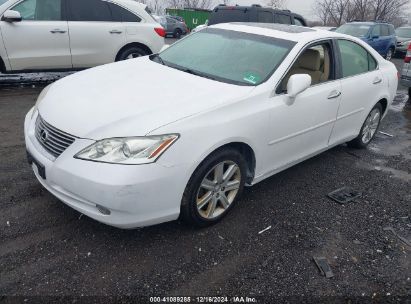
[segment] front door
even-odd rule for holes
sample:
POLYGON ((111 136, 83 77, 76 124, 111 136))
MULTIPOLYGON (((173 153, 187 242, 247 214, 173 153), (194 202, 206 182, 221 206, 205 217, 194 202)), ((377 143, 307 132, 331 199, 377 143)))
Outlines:
POLYGON ((316 44, 304 50, 282 81, 280 90, 285 90, 289 78, 295 74, 309 74, 313 80, 310 88, 298 95, 291 104, 285 91, 272 99, 271 123, 269 149, 269 161, 272 165, 271 171, 275 171, 321 151, 327 148, 330 136, 335 122, 340 101, 341 89, 340 81, 335 77, 335 57, 331 41, 324 41, 316 44))
POLYGON ((5 21, 0 21, 0 25, 10 64, 13 71, 21 70, 48 69, 63 69, 72 68, 69 41, 69 35, 67 23, 65 20, 62 7, 62 0, 23 0, 9 9, 17 11, 22 15, 22 21, 10 23, 5 21))

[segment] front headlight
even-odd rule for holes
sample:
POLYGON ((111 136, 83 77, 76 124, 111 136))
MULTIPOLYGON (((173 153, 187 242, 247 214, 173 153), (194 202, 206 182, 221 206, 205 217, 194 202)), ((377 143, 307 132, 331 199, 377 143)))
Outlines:
POLYGON ((115 138, 101 140, 93 144, 79 152, 74 157, 78 159, 100 162, 108 163, 125 164, 134 165, 152 163, 177 140, 179 136, 176 134, 171 134, 169 135, 137 137, 115 138))
POLYGON ((50 84, 44 88, 39 95, 35 104, 33 110, 31 118, 33 118, 34 114, 36 111, 40 102, 41 102, 46 95, 52 84, 50 84))

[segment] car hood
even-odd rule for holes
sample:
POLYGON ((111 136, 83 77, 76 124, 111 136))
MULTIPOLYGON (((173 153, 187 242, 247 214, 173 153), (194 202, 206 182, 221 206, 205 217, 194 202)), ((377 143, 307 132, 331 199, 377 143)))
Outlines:
POLYGON ((160 127, 237 100, 251 92, 254 87, 228 84, 200 77, 153 62, 147 57, 135 59, 107 65, 77 73, 62 79, 52 85, 38 106, 39 113, 46 122, 59 129, 75 136, 97 140, 102 138, 130 136, 143 136, 160 127))

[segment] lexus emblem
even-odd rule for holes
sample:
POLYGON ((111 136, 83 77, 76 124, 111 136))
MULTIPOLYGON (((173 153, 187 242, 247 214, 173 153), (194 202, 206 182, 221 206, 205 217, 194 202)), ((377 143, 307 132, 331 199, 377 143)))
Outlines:
POLYGON ((47 130, 43 129, 40 132, 40 137, 42 141, 43 142, 45 143, 48 139, 49 134, 48 134, 47 130))

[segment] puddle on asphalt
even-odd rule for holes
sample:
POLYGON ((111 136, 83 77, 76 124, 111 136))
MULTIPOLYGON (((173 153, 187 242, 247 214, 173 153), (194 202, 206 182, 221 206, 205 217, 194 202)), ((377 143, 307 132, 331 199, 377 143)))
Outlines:
POLYGON ((395 156, 400 156, 407 160, 411 160, 411 105, 409 102, 408 94, 403 91, 399 91, 395 98, 393 103, 390 108, 390 110, 396 113, 390 113, 395 115, 394 122, 390 122, 391 118, 387 123, 383 123, 380 130, 394 136, 392 137, 379 133, 376 136, 376 140, 371 143, 368 148, 374 153, 390 157, 395 156))
POLYGON ((360 168, 373 171, 378 171, 390 174, 391 177, 400 179, 406 182, 411 182, 411 176, 408 172, 392 168, 385 166, 385 165, 387 161, 386 161, 380 159, 376 160, 377 165, 371 164, 360 160, 356 162, 356 165, 360 168))

